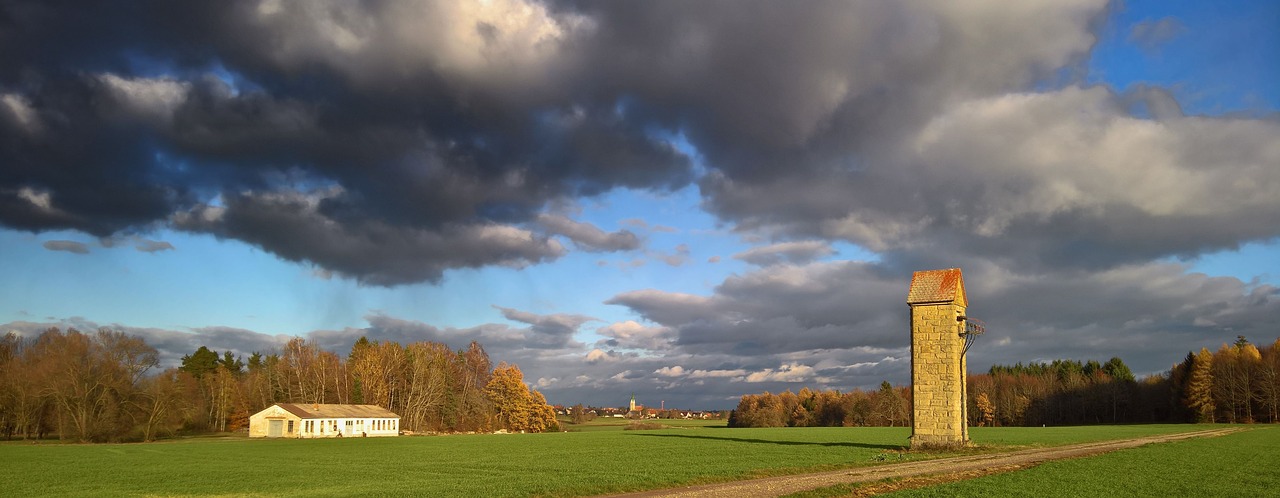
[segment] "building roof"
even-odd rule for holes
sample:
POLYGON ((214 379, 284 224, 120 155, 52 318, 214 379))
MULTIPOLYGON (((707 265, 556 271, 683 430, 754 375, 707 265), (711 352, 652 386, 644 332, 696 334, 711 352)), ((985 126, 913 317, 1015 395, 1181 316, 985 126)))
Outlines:
POLYGON ((959 268, 921 271, 914 272, 907 300, 908 305, 921 304, 953 303, 967 307, 967 299, 965 295, 962 273, 959 268))
POLYGON ((308 404, 276 403, 283 409, 303 419, 320 418, 400 418, 398 415, 380 406, 374 405, 339 404, 308 404))

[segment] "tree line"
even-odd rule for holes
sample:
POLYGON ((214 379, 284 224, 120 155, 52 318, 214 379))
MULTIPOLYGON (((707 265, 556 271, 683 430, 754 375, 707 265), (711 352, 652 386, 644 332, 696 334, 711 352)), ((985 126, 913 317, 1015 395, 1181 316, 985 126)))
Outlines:
MULTIPOLYGON (((1096 361, 1057 360, 1052 362, 993 366, 985 374, 968 375, 966 399, 970 426, 1016 426, 1191 422, 1280 423, 1280 341, 1259 348, 1240 336, 1233 344, 1225 344, 1214 353, 1206 349, 1188 353, 1185 359, 1166 372, 1138 379, 1118 356, 1103 363, 1096 361)), ((885 381, 877 392, 810 391, 754 394, 744 395, 730 417, 731 427, 829 426, 888 426, 909 424, 911 409, 909 388, 894 387, 885 381)))
POLYGON ((247 427, 250 415, 278 402, 307 403, 376 404, 401 415, 401 427, 408 431, 486 431, 496 429, 533 432, 558 430, 555 414, 541 393, 526 386, 518 366, 501 363, 495 367, 479 342, 472 342, 466 349, 455 351, 440 343, 418 342, 405 345, 359 339, 345 358, 301 338, 290 339, 278 353, 253 353, 246 359, 228 351, 220 354, 203 346, 182 358, 178 367, 159 370, 159 353, 141 338, 105 328, 93 333, 51 328, 30 339, 10 333, 0 338, 0 431, 8 438, 45 438, 56 434, 59 438, 82 441, 116 441, 147 440, 184 433, 240 430, 247 427))
POLYGON ((987 374, 970 376, 968 384, 970 425, 1073 425, 1086 424, 1210 422, 1243 423, 1280 423, 1280 340, 1260 348, 1239 337, 1233 344, 1223 344, 1215 353, 1205 349, 1188 353, 1184 360, 1166 372, 1137 379, 1118 357, 1105 363, 1066 361, 1008 366, 993 366, 987 374))
POLYGON ((799 427, 840 426, 907 426, 910 422, 910 388, 895 387, 885 380, 879 390, 869 392, 858 389, 844 393, 835 390, 815 391, 803 388, 796 394, 788 390, 778 394, 766 393, 744 395, 735 409, 730 412, 728 423, 729 427, 799 427))

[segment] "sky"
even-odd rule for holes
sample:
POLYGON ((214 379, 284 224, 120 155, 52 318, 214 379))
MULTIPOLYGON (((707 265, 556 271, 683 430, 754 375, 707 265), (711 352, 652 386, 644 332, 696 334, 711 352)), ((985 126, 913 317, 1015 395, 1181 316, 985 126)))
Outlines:
POLYGON ((270 353, 296 335, 345 356, 356 339, 442 342, 458 349, 477 339, 495 361, 515 363, 552 404, 625 405, 633 393, 640 404, 697 409, 731 409, 742 394, 801 389, 872 389, 882 381, 909 384, 908 286, 913 270, 962 268, 972 316, 986 321, 987 332, 968 353, 971 370, 1018 362, 1122 358, 1138 374, 1159 374, 1192 351, 1245 338, 1266 345, 1280 337, 1280 3, 1269 1, 686 2, 454 1, 131 1, 84 5, 0 0, 0 330, 31 337, 48 327, 114 328, 146 338, 169 367, 202 345, 218 351, 270 353))

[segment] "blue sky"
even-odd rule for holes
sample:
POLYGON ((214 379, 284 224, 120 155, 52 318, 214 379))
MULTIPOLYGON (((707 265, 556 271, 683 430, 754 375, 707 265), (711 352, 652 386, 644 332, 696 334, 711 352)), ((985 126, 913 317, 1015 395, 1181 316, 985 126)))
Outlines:
POLYGON ((1054 2, 1008 10, 977 2, 943 6, 779 5, 654 3, 643 16, 616 5, 575 6, 508 0, 474 5, 389 4, 381 7, 261 2, 160 30, 152 21, 185 14, 143 2, 143 19, 69 12, 20 18, 0 59, 0 222, 0 324, 26 336, 48 326, 113 326, 147 337, 170 362, 201 345, 248 354, 301 335, 342 353, 361 334, 379 340, 481 341, 495 359, 515 362, 552 403, 623 404, 619 391, 696 408, 727 408, 742 394, 805 387, 847 389, 908 382, 903 301, 911 270, 963 267, 975 316, 987 318, 991 344, 975 346, 970 365, 1121 356, 1139 373, 1157 373, 1192 349, 1216 346, 1244 333, 1257 343, 1275 341, 1280 310, 1280 4, 1273 2, 1054 2), (488 39, 464 29, 427 29, 432 22, 496 27, 488 39), (50 43, 45 36, 59 26, 78 26, 82 37, 50 43), (127 36, 102 24, 114 22, 137 31, 127 36), (742 14, 727 21, 717 12, 741 7, 742 14), (235 16, 252 29, 235 33, 235 16))

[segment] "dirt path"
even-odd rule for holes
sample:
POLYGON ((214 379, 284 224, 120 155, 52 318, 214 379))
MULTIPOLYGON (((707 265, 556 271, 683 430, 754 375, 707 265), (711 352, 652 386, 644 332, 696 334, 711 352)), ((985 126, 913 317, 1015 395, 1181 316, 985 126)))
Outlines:
POLYGON ((774 477, 715 484, 684 487, 634 493, 613 496, 630 498, 681 497, 752 497, 777 496, 842 484, 874 482, 883 479, 955 474, 959 478, 967 478, 988 473, 983 471, 991 469, 1014 470, 1052 460, 1075 458, 1093 455, 1155 443, 1175 441, 1199 437, 1215 437, 1242 430, 1237 428, 1225 428, 1130 439, 1096 442, 1044 448, 1037 448, 990 454, 972 455, 808 474, 774 477))

